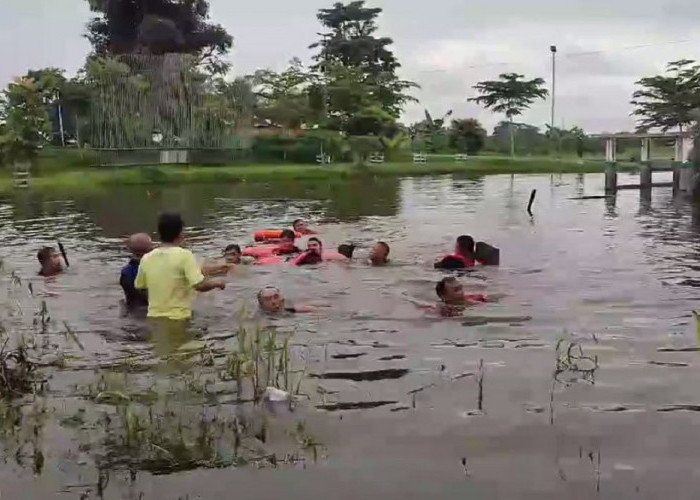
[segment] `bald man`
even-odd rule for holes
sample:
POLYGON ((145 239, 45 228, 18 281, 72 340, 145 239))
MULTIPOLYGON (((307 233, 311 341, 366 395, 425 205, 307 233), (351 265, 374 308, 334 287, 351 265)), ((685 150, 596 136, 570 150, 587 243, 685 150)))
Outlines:
POLYGON ((134 286, 141 258, 153 249, 153 243, 151 238, 148 234, 142 233, 138 233, 129 237, 127 241, 127 247, 131 254, 131 257, 128 264, 121 269, 120 284, 124 292, 126 303, 129 308, 148 307, 148 298, 146 290, 137 290, 134 286))

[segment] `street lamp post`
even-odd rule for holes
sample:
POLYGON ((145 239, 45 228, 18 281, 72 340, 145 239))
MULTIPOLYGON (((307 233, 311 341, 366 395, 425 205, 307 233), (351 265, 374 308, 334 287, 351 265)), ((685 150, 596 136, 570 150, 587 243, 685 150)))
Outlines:
POLYGON ((550 45, 550 50, 552 54, 552 75, 551 98, 551 118, 550 125, 552 134, 553 133, 555 122, 555 110, 556 94, 555 96, 556 88, 556 59, 557 47, 554 45, 550 45))

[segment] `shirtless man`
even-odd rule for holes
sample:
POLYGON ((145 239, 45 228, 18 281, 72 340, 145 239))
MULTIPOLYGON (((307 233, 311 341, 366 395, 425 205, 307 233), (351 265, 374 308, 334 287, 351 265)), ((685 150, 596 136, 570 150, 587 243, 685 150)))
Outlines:
POLYGON ((47 278, 55 276, 63 272, 63 263, 61 255, 54 247, 48 247, 48 246, 40 249, 37 253, 37 258, 40 264, 39 276, 47 278))
POLYGON ((283 312, 292 313, 306 313, 313 312, 317 310, 315 307, 306 305, 298 305, 294 306, 286 304, 286 300, 284 296, 278 288, 269 286, 262 289, 257 293, 257 298, 260 309, 265 313, 270 314, 275 314, 283 312))
POLYGON ((369 255, 369 261, 372 266, 382 266, 388 264, 388 257, 390 252, 390 248, 388 244, 382 241, 380 241, 373 246, 371 251, 369 255))

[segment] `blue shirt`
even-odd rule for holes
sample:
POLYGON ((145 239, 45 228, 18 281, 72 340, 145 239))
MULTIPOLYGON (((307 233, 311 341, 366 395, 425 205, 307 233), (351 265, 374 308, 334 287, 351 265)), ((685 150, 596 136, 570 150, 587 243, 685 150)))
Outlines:
POLYGON ((126 302, 128 307, 144 307, 148 306, 148 298, 147 291, 143 290, 137 290, 135 287, 135 282, 139 267, 140 261, 133 258, 131 258, 128 264, 121 269, 120 284, 124 292, 126 302))

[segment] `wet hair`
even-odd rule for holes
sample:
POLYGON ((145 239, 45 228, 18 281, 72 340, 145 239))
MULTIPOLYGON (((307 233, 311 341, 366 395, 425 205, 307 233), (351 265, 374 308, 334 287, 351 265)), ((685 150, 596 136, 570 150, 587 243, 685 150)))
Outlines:
POLYGON ((386 253, 386 256, 387 258, 390 252, 390 248, 388 244, 382 241, 377 242, 377 244, 381 246, 385 249, 386 253))
POLYGON ((474 240, 471 236, 467 235, 461 235, 456 239, 457 246, 462 253, 467 254, 474 254, 474 248, 475 244, 474 240))
POLYGON ((158 231, 161 241, 165 243, 172 243, 183 233, 184 223, 180 213, 163 213, 159 216, 158 223, 158 231))
POLYGON ((342 255, 348 258, 348 259, 352 259, 353 258, 353 254, 356 247, 355 245, 351 244, 342 244, 338 247, 337 251, 342 255))
POLYGON ((445 291, 446 287, 448 284, 456 282, 458 280, 454 277, 445 277, 437 283, 436 288, 436 292, 439 298, 443 298, 445 291))
POLYGON ((228 244, 230 245, 226 246, 223 252, 225 254, 236 251, 236 253, 241 254, 241 248, 239 245, 235 244, 228 244))
POLYGON ((281 232, 281 238, 284 239, 291 239, 293 242, 296 238, 296 233, 292 230, 286 229, 281 232))
POLYGON ((313 241, 317 242, 322 248, 323 245, 321 241, 321 240, 315 237, 312 237, 308 239, 308 241, 309 243, 313 241))
POLYGON ((56 252, 55 247, 47 246, 40 249, 37 253, 37 258, 40 264, 43 265, 48 261, 52 254, 56 252))
POLYGON ((259 305, 263 306, 262 305, 263 301, 263 293, 267 290, 273 290, 278 293, 280 293, 280 291, 277 287, 271 286, 266 286, 261 289, 257 294, 257 298, 259 305))
POLYGON ((302 219, 295 219, 292 224, 292 227, 295 228, 296 228, 297 224, 305 221, 302 219))

